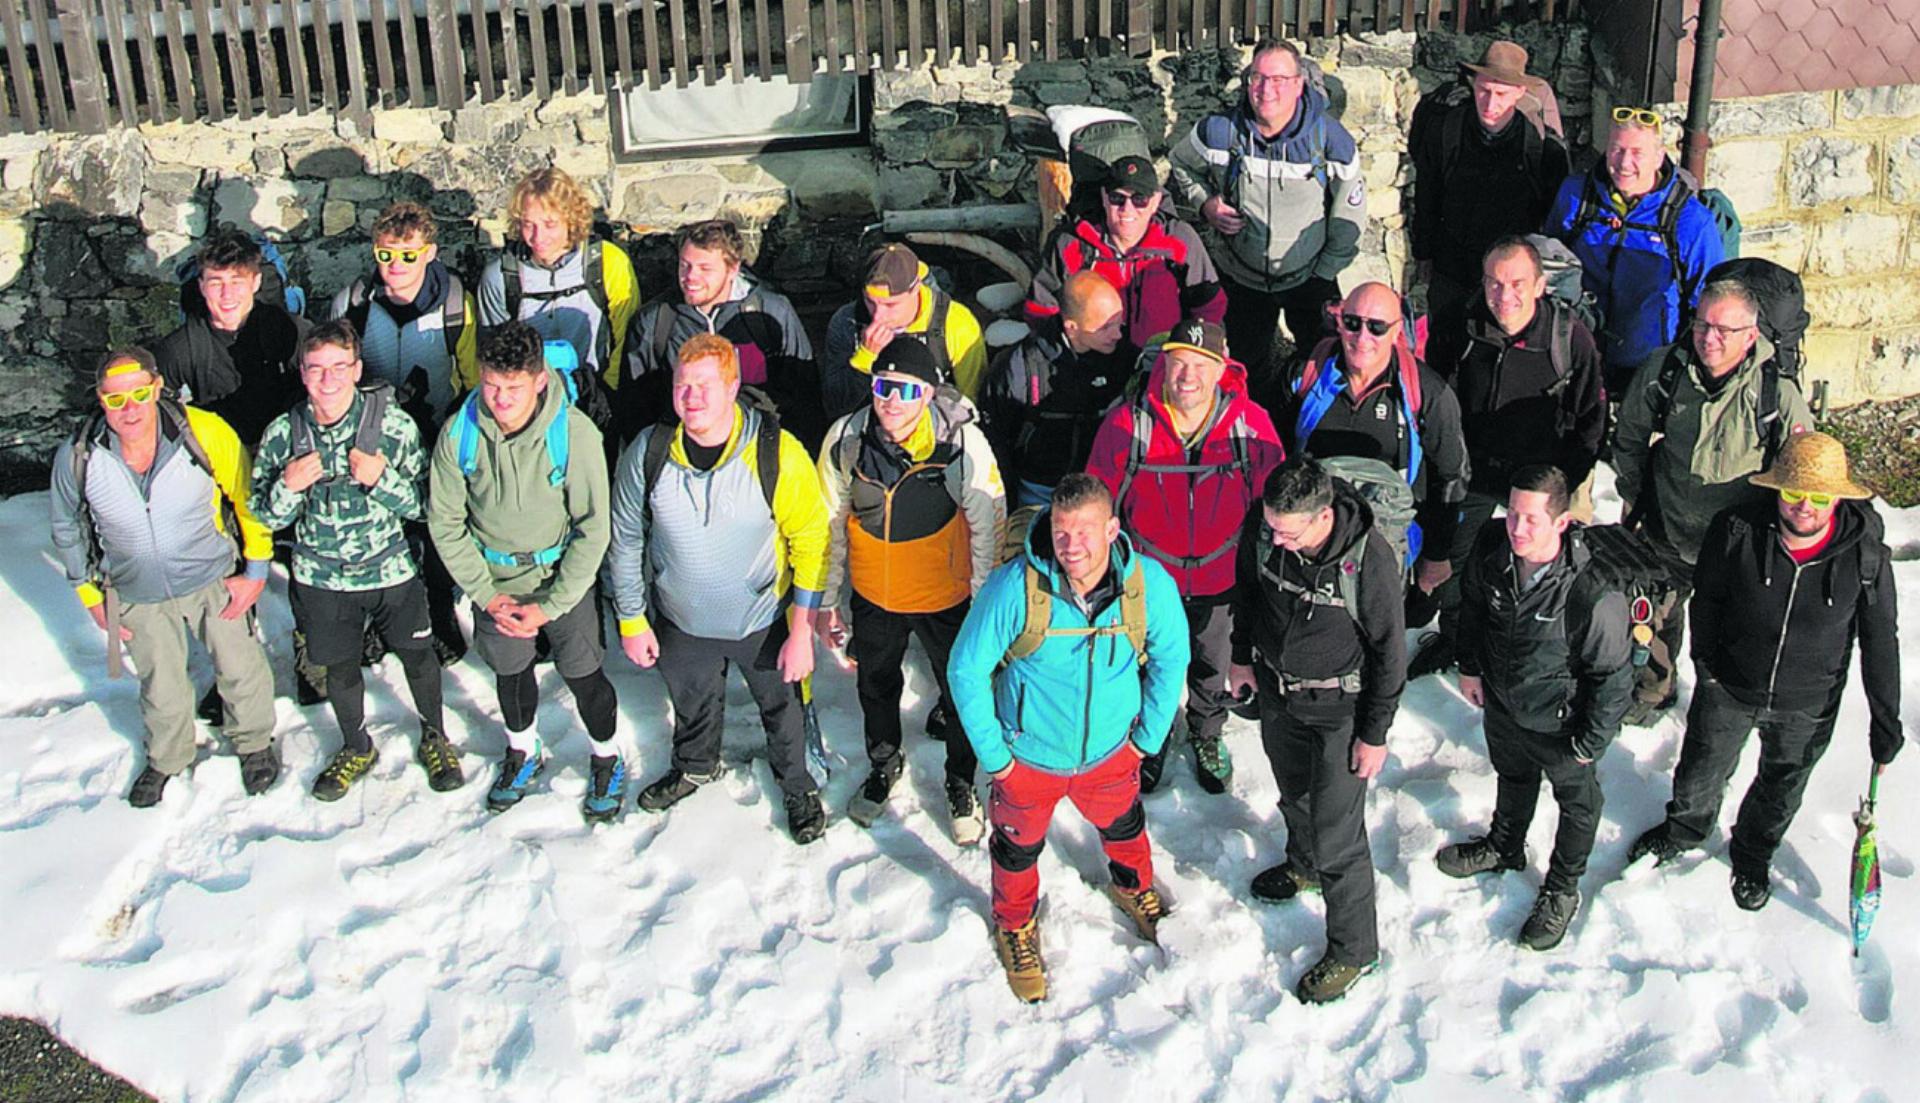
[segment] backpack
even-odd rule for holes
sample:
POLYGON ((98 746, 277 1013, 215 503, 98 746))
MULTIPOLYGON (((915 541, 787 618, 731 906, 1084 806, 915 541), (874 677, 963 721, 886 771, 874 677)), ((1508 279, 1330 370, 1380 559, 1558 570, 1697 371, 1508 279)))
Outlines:
POLYGON ((1140 559, 1137 554, 1132 560, 1123 582, 1120 604, 1121 616, 1117 623, 1083 628, 1053 628, 1051 622, 1052 596, 1045 587, 1043 575, 1029 562, 1023 565, 1024 575, 1025 615, 1021 630, 1007 649, 1002 664, 1031 656, 1051 637, 1104 637, 1123 636, 1135 650, 1137 666, 1144 667, 1147 661, 1144 574, 1140 559))
MULTIPOLYGON (((306 291, 292 281, 287 261, 275 243, 262 236, 256 235, 252 238, 261 251, 261 281, 255 300, 281 306, 291 315, 297 318, 304 314, 307 303, 306 291)), ((180 307, 183 318, 204 308, 204 301, 197 284, 200 268, 198 257, 190 257, 176 266, 176 280, 181 284, 180 307)))
MULTIPOLYGON (((569 341, 548 339, 543 346, 546 365, 560 376, 564 387, 564 408, 552 419, 545 432, 545 441, 551 467, 548 480, 550 486, 564 486, 570 458, 570 431, 565 407, 575 406, 579 396, 577 375, 581 369, 577 354, 569 341)), ((452 418, 456 440, 456 453, 463 476, 471 478, 477 469, 480 394, 477 388, 467 395, 452 418)))
POLYGON ((1602 591, 1620 592, 1627 598, 1634 665, 1643 667, 1648 660, 1655 614, 1674 592, 1673 580, 1648 541, 1638 531, 1624 524, 1585 525, 1570 526, 1566 537, 1586 549, 1590 557, 1581 575, 1602 591))
MULTIPOLYGON (((1375 523, 1409 568, 1418 557, 1423 543, 1420 527, 1414 521, 1413 484, 1417 480, 1423 460, 1422 430, 1424 426, 1419 362, 1403 340, 1394 349, 1402 415, 1399 431, 1404 461, 1398 469, 1382 461, 1349 457, 1315 457, 1330 473, 1345 479, 1375 511, 1375 523)), ((1300 402, 1293 438, 1299 450, 1306 453, 1306 442, 1346 384, 1342 373, 1331 370, 1338 347, 1337 339, 1323 339, 1303 367, 1292 390, 1300 402)))
POLYGON ((1703 285, 1725 280, 1737 281, 1752 294, 1758 306, 1758 324, 1760 331, 1774 346, 1780 374, 1797 383, 1803 363, 1802 342, 1810 322, 1801 278, 1794 272, 1764 258, 1741 258, 1724 261, 1709 271, 1703 285))
MULTIPOLYGON (((1546 283, 1546 296, 1582 322, 1592 332, 1599 332, 1603 327, 1597 300, 1584 287, 1584 266, 1576 254, 1560 239, 1538 234, 1528 234, 1524 239, 1538 254, 1546 283)), ((1561 368, 1562 359, 1556 357, 1555 369, 1563 379, 1567 373, 1561 368)))
POLYGON ((1730 199, 1718 189, 1702 189, 1698 181, 1685 169, 1675 164, 1672 168, 1672 180, 1651 224, 1623 220, 1594 202, 1594 185, 1582 188, 1573 221, 1566 234, 1567 240, 1578 240, 1594 223, 1606 221, 1617 231, 1637 230, 1657 235, 1667 256, 1675 286, 1679 289, 1683 313, 1699 287, 1686 279, 1682 260, 1673 245, 1679 220, 1689 202, 1697 202, 1707 210, 1722 244, 1723 257, 1738 257, 1742 225, 1730 199))
MULTIPOLYGON (((780 426, 777 408, 766 395, 755 388, 743 386, 736 401, 742 408, 757 411, 760 415, 756 438, 756 470, 760 489, 768 510, 772 511, 779 478, 780 426)), ((679 425, 679 418, 670 411, 658 422, 649 437, 642 458, 643 483, 645 490, 642 506, 644 528, 650 532, 652 520, 652 494, 668 458, 675 428, 679 425)))
MULTIPOLYGON (((453 358, 467 323, 464 287, 459 275, 448 269, 448 288, 441 307, 441 327, 448 358, 453 358)), ((366 276, 358 276, 348 287, 347 312, 342 316, 353 325, 357 334, 364 339, 371 306, 373 280, 366 276)))
MULTIPOLYGON (((1229 441, 1233 459, 1227 463, 1147 463, 1146 458, 1153 430, 1150 410, 1143 398, 1129 402, 1129 420, 1132 427, 1130 444, 1119 489, 1114 496, 1115 515, 1124 516, 1124 504, 1137 474, 1184 474, 1201 478, 1216 474, 1226 477, 1237 471, 1247 485, 1249 503, 1259 503, 1260 492, 1254 481, 1254 471, 1250 453, 1250 444, 1255 435, 1244 414, 1237 415, 1229 429, 1229 441)), ((1130 533, 1141 550, 1164 562, 1184 569, 1195 570, 1234 550, 1237 546, 1237 540, 1226 540, 1205 555, 1172 556, 1135 533, 1130 533)))
MULTIPOLYGON (((609 369, 618 362, 626 334, 617 332, 610 308, 610 296, 606 276, 606 252, 620 247, 596 234, 591 234, 580 247, 583 267, 583 286, 601 316, 601 323, 597 328, 597 349, 603 369, 609 369)), ((527 292, 523 289, 522 266, 519 247, 511 245, 500 254, 500 265, 507 318, 519 320, 522 302, 529 297, 542 302, 558 299, 573 294, 576 288, 555 291, 527 292)), ((594 417, 595 425, 605 427, 600 418, 594 417)))
POLYGON ((1066 159, 1072 183, 1067 209, 1070 214, 1097 217, 1100 211, 1099 190, 1108 176, 1112 164, 1123 157, 1136 156, 1152 159, 1149 137, 1144 127, 1133 116, 1107 108, 1076 105, 1061 105, 1048 108, 1046 114, 1066 159))

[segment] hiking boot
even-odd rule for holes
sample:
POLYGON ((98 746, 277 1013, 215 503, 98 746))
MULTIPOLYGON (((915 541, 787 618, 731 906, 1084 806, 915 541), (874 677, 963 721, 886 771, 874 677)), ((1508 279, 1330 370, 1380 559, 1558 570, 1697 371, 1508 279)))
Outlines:
POLYGON ((443 732, 437 728, 424 725, 416 756, 417 760, 427 773, 430 789, 436 792, 449 792, 461 788, 464 783, 464 775, 457 753, 443 732))
POLYGON ((870 828, 884 812, 891 790, 901 775, 904 764, 900 756, 896 755, 873 766, 859 791, 849 802, 847 810, 849 818, 863 827, 870 828))
POLYGON ((1443 673, 1456 667, 1458 662, 1456 646, 1452 638, 1436 631, 1423 635, 1414 654, 1409 661, 1406 676, 1409 681, 1425 676, 1443 673))
POLYGON ((126 799, 133 808, 149 808, 159 803, 166 785, 170 779, 170 775, 164 774, 148 764, 132 784, 126 799))
POLYGON ((1531 912, 1518 935, 1518 943, 1536 951, 1546 951, 1557 947, 1564 938, 1581 903, 1579 891, 1554 892, 1543 889, 1537 897, 1531 912))
POLYGON ((590 757, 589 788, 582 806, 583 817, 589 824, 611 822, 617 817, 622 807, 626 777, 623 760, 617 755, 594 755, 590 757))
POLYGON ((1680 856, 1684 850, 1670 835, 1667 825, 1663 822, 1643 833, 1630 847, 1626 855, 1627 864, 1631 865, 1649 854, 1654 855, 1656 868, 1680 856))
POLYGON ((643 789, 636 801, 637 808, 652 812, 664 811, 693 793, 700 787, 717 779, 724 773, 724 766, 719 766, 710 774, 702 775, 685 772, 677 767, 670 768, 668 772, 655 782, 643 789))
POLYGON ((1676 700, 1675 695, 1670 694, 1661 701, 1656 702, 1635 698, 1622 720, 1623 727, 1647 727, 1657 721, 1657 714, 1671 708, 1676 700))
POLYGON ((1731 892, 1736 905, 1744 911, 1757 911, 1766 906, 1771 896, 1770 878, 1763 874, 1757 877, 1735 871, 1731 880, 1731 892))
POLYGON ((1372 971, 1376 963, 1353 965, 1337 961, 1329 955, 1323 957, 1304 974, 1296 986, 1295 993, 1300 1002, 1311 1004, 1324 1004, 1341 998, 1359 979, 1372 971))
POLYGON ((1139 890, 1128 890, 1110 882, 1105 889, 1106 894, 1131 921, 1142 939, 1157 944, 1157 927, 1159 922, 1172 914, 1157 891, 1151 887, 1139 890))
POLYGON ((1220 736, 1194 738, 1189 741, 1194 754, 1196 779, 1203 791, 1212 794, 1220 794, 1226 792, 1232 777, 1233 769, 1231 756, 1220 736))
POLYGON ((1273 903, 1283 903, 1291 900, 1302 893, 1320 891, 1321 887, 1317 877, 1302 872, 1290 862, 1286 862, 1262 871, 1253 878, 1250 891, 1256 899, 1273 903))
POLYGON ((951 728, 951 715, 944 700, 937 702, 926 716, 924 732, 935 741, 945 742, 951 728))
POLYGON ((377 750, 369 745, 367 750, 359 753, 345 746, 335 754, 313 783, 312 794, 316 799, 325 802, 335 801, 343 797, 354 782, 365 776, 378 759, 377 750))
POLYGON ((533 754, 529 755, 510 746, 503 754, 495 781, 487 796, 486 806, 490 812, 498 813, 514 807, 523 799, 530 784, 544 768, 543 744, 536 737, 533 754))
POLYGON ((270 744, 265 749, 240 755, 239 765, 244 791, 250 796, 262 794, 274 784, 281 772, 281 762, 276 745, 270 744))
POLYGON ((1139 765, 1139 783, 1140 791, 1143 795, 1152 793, 1157 789, 1164 772, 1168 746, 1164 743, 1162 748, 1154 754, 1143 756, 1139 765))
POLYGON ((221 727, 224 723, 224 702, 216 686, 209 689, 201 698, 196 708, 196 715, 200 720, 213 727, 221 727))
POLYGON ((972 783, 965 779, 950 777, 946 781, 945 788, 950 817, 950 825, 955 843, 962 846, 976 846, 985 834, 985 822, 972 783))
POLYGON ((826 822, 823 807, 817 793, 785 796, 784 802, 790 835, 797 845, 807 845, 819 839, 825 834, 826 822))
POLYGON ((1045 1000, 1047 993, 1045 968, 1041 953, 1036 916, 1020 927, 1012 930, 996 927, 994 937, 996 952, 1005 972, 1010 988, 1018 999, 1030 1004, 1045 1000))
POLYGON ((1502 852, 1488 836, 1479 836, 1469 840, 1444 847, 1436 854, 1436 864, 1442 873, 1455 878, 1465 878, 1491 872, 1503 872, 1524 869, 1525 863, 1524 850, 1517 855, 1502 852))

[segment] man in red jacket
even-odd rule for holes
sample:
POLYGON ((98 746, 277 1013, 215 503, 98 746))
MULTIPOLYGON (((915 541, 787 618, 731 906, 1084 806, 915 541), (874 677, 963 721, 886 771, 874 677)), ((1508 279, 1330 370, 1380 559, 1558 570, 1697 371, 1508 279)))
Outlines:
POLYGON ((1136 352, 1191 313, 1219 323, 1226 312, 1226 298, 1208 251, 1193 227, 1173 215, 1152 163, 1142 156, 1127 156, 1114 162, 1100 192, 1100 220, 1081 218, 1057 228, 1042 251, 1043 262, 1032 283, 1025 313, 1033 323, 1059 314, 1064 283, 1070 275, 1088 270, 1099 273, 1119 290, 1124 301, 1128 343, 1136 352))
MULTIPOLYGON (((1283 460, 1282 445, 1267 413, 1248 397, 1245 368, 1229 358, 1223 328, 1214 322, 1190 316, 1169 332, 1139 394, 1113 408, 1096 436, 1088 470, 1111 488, 1123 525, 1138 549, 1165 566, 1179 589, 1188 619, 1192 654, 1187 676, 1187 719, 1200 787, 1211 793, 1223 792, 1231 778, 1231 761, 1220 738, 1229 701, 1224 685, 1231 627, 1229 601, 1235 578, 1235 547, 1248 511, 1257 507, 1266 475, 1283 460)), ((1142 790, 1154 789, 1164 765, 1165 747, 1142 763, 1142 790)))

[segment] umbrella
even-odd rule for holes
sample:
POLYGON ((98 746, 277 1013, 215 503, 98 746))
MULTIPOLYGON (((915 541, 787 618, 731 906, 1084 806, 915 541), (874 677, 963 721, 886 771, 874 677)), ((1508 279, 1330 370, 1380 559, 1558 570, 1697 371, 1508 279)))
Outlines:
POLYGON ((1868 794, 1862 799, 1854 818, 1857 831, 1853 853, 1849 910, 1854 957, 1858 955, 1869 936, 1880 905, 1881 881, 1874 818, 1879 771, 1877 766, 1872 775, 1868 794))
POLYGON ((811 675, 801 680, 799 691, 805 737, 805 751, 808 768, 815 775, 816 784, 824 784, 831 776, 831 769, 827 759, 823 735, 814 701, 812 679, 811 675))

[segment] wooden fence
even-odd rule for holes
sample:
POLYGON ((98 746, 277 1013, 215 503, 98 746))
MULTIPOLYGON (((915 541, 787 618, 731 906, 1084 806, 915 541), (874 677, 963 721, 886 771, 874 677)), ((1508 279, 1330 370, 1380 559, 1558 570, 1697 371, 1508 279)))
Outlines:
POLYGON ((0 0, 0 130, 100 131, 119 124, 317 112, 361 113, 392 106, 460 107, 468 101, 744 79, 809 80, 815 73, 866 73, 926 64, 973 65, 1230 45, 1270 34, 1299 38, 1330 33, 1447 27, 1466 30, 1500 21, 1571 19, 1580 0, 0 0))

